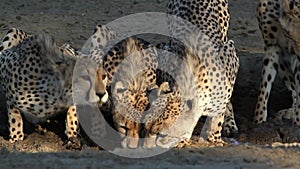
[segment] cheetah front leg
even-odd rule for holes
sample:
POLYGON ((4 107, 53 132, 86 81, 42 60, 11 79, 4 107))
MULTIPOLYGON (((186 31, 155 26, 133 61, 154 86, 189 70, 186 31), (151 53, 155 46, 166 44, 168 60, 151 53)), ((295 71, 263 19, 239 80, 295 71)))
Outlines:
POLYGON ((300 65, 299 60, 297 56, 293 56, 291 61, 291 65, 289 70, 290 74, 286 74, 287 77, 285 78, 284 79, 288 85, 287 85, 289 90, 292 91, 293 103, 292 108, 288 109, 285 112, 284 110, 279 112, 279 116, 281 121, 284 118, 289 119, 293 119, 293 123, 298 126, 300 126, 300 65), (293 79, 290 78, 294 77, 293 78, 293 79))
POLYGON ((9 135, 9 140, 12 144, 13 143, 17 141, 22 140, 24 139, 23 126, 23 122, 22 118, 21 113, 18 109, 14 108, 11 110, 12 109, 8 109, 8 113, 9 129, 10 134, 9 135))
POLYGON ((231 102, 230 101, 227 105, 225 113, 224 121, 223 126, 223 130, 226 135, 235 135, 233 134, 238 133, 238 128, 236 124, 234 116, 233 107, 231 102))
POLYGON ((207 141, 209 141, 209 142, 223 145, 224 143, 224 142, 221 137, 222 126, 224 122, 224 113, 221 114, 213 117, 207 117, 207 119, 209 123, 208 136, 207 141))
MULTIPOLYGON (((293 103, 291 108, 281 110, 277 112, 276 117, 281 123, 283 119, 293 119, 296 109, 298 97, 297 93, 297 89, 298 87, 296 83, 297 83, 297 77, 298 76, 293 74, 296 74, 291 72, 291 65, 290 63, 293 63, 297 61, 293 60, 289 63, 284 62, 282 63, 280 63, 279 70, 280 76, 283 77, 284 82, 287 88, 291 91, 292 95, 293 103)), ((294 56, 292 56, 296 58, 298 57, 294 56)), ((296 73, 297 74, 297 71, 296 73)))
POLYGON ((298 66, 299 65, 296 69, 295 78, 295 84, 297 93, 297 97, 296 101, 295 110, 296 110, 294 114, 293 115, 293 120, 294 124, 298 125, 299 127, 300 125, 300 66, 298 62, 298 66))
POLYGON ((78 116, 76 111, 76 107, 74 106, 70 106, 67 113, 66 122, 66 128, 65 133, 67 136, 68 140, 67 144, 67 148, 78 149, 82 146, 81 145, 79 138, 78 140, 79 127, 78 116))
POLYGON ((267 47, 266 52, 266 54, 263 60, 262 79, 260 86, 260 94, 259 94, 254 117, 254 122, 255 124, 259 124, 266 121, 267 117, 267 104, 270 94, 271 89, 277 73, 279 56, 280 52, 281 52, 279 47, 277 46, 273 46, 271 47, 267 47))

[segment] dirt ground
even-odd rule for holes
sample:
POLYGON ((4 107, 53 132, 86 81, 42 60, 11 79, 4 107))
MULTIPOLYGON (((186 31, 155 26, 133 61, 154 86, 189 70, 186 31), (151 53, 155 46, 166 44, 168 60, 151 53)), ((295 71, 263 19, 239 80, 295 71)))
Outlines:
MULTIPOLYGON (((120 157, 99 149, 88 142, 81 150, 68 150, 63 146, 65 139, 63 132, 64 128, 63 119, 52 119, 50 124, 44 124, 48 131, 42 134, 35 131, 33 126, 29 124, 25 125, 27 136, 25 140, 12 145, 7 140, 8 133, 4 105, 6 100, 1 98, 0 139, 0 168, 110 168, 194 168, 281 168, 300 168, 300 152, 298 147, 290 148, 271 147, 272 142, 299 142, 300 131, 298 127, 291 125, 291 121, 285 121, 282 125, 273 119, 274 113, 290 106, 291 100, 290 96, 280 79, 276 80, 270 100, 269 107, 270 117, 268 122, 259 126, 255 126, 251 123, 259 88, 261 64, 263 53, 263 41, 259 32, 255 15, 255 10, 258 0, 229 0, 230 5, 231 23, 228 38, 234 40, 240 59, 241 65, 233 97, 233 103, 240 134, 234 135, 235 143, 224 147, 209 147, 201 145, 180 149, 173 149, 158 156, 139 160, 120 157)), ((95 0, 81 1, 77 0, 71 1, 59 0, 55 1, 47 0, 33 0, 29 1, 17 0, 1 1, 0 12, 0 35, 3 36, 8 29, 12 27, 20 28, 32 34, 45 32, 53 36, 61 44, 67 42, 78 48, 80 48, 92 33, 96 24, 105 24, 122 16, 139 12, 164 12, 167 0, 95 0)))

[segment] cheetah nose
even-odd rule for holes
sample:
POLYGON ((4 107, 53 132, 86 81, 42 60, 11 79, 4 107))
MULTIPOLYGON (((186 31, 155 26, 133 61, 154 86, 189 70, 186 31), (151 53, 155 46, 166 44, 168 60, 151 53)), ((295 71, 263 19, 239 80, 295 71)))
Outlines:
POLYGON ((102 103, 105 103, 108 99, 108 94, 105 90, 105 92, 97 92, 96 95, 98 96, 102 103))

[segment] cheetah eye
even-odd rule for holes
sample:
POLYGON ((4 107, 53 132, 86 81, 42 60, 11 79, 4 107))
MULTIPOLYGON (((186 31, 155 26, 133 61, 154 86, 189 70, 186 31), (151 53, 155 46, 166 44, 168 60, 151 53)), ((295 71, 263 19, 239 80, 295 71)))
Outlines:
POLYGON ((105 80, 106 76, 107 75, 102 75, 102 80, 105 80))
POLYGON ((90 77, 88 75, 84 75, 80 77, 84 80, 90 80, 90 77))
POLYGON ((123 93, 127 90, 124 88, 119 88, 121 89, 117 89, 117 93, 123 93))
POLYGON ((59 62, 56 62, 57 65, 60 65, 64 62, 57 61, 59 62))
POLYGON ((186 103, 190 110, 192 109, 193 105, 192 100, 187 100, 186 103))

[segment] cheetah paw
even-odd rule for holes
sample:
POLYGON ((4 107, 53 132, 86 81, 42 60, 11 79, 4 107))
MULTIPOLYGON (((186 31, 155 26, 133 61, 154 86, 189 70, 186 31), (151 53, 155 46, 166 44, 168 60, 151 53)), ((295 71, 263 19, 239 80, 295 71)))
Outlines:
POLYGON ((69 139, 65 141, 64 145, 65 145, 67 149, 74 150, 81 150, 82 146, 82 144, 80 140, 81 139, 79 139, 75 137, 70 137, 69 139))
POLYGON ((38 125, 35 126, 35 131, 41 135, 44 135, 47 131, 47 129, 42 127, 42 126, 38 124, 38 125))
POLYGON ((190 146, 191 144, 189 140, 187 139, 184 140, 178 143, 175 147, 176 148, 180 149, 181 148, 185 148, 186 146, 190 146))
POLYGON ((285 109, 278 111, 276 115, 276 119, 277 121, 282 123, 284 119, 285 119, 289 120, 293 118, 293 114, 294 110, 293 108, 288 108, 290 109, 285 109))

